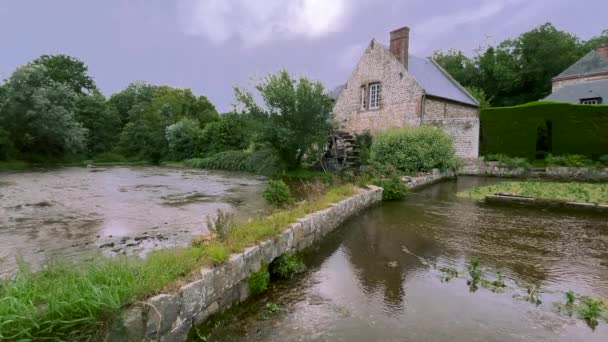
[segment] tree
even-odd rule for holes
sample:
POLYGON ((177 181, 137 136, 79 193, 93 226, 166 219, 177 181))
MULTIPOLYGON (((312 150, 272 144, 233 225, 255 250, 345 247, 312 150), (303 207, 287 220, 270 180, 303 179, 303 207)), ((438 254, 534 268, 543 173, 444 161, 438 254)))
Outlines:
POLYGON ((131 120, 126 124, 121 134, 119 144, 120 151, 127 156, 149 161, 158 164, 166 153, 167 143, 165 137, 165 127, 162 123, 162 119, 160 113, 151 110, 145 103, 140 103, 131 109, 130 116, 131 120))
POLYGON ((198 127, 200 126, 199 122, 194 119, 188 118, 182 118, 180 121, 167 127, 165 133, 168 144, 169 157, 175 160, 183 160, 192 158, 200 151, 201 147, 202 130, 198 127))
POLYGON ((287 166, 292 169, 299 167, 305 156, 316 156, 315 146, 321 146, 325 143, 330 126, 331 99, 326 95, 321 83, 303 77, 297 80, 293 78, 285 69, 275 74, 267 76, 256 88, 260 93, 264 102, 264 108, 255 104, 251 94, 237 93, 237 100, 242 101, 241 105, 251 113, 263 113, 267 118, 267 122, 262 133, 262 138, 278 155, 287 166))
POLYGON ((465 86, 473 85, 478 77, 478 71, 475 65, 475 61, 464 54, 461 50, 451 49, 445 53, 441 51, 435 51, 430 58, 437 63, 462 85, 465 86))
POLYGON ((166 122, 171 124, 176 122, 183 118, 190 118, 196 120, 203 126, 210 122, 218 120, 218 114, 214 106, 208 100, 205 96, 196 97, 190 89, 173 88, 166 86, 157 87, 157 89, 150 105, 153 110, 163 113, 163 118, 166 122))
POLYGON ((50 78, 45 67, 41 65, 29 64, 15 70, 3 87, 5 99, 0 106, 0 126, 10 136, 9 140, 22 157, 31 158, 52 158, 61 157, 68 153, 79 153, 84 147, 87 130, 74 118, 74 103, 76 96, 72 89, 65 84, 57 82, 50 78))
POLYGON ((88 131, 86 149, 89 155, 95 155, 109 151, 116 145, 116 141, 121 129, 121 122, 115 109, 108 105, 104 96, 97 92, 87 96, 81 96, 76 99, 75 108, 75 117, 88 131))
POLYGON ((252 125, 250 125, 244 115, 233 113, 228 113, 220 116, 219 120, 208 124, 204 129, 202 133, 203 145, 203 150, 208 153, 215 153, 232 150, 242 150, 248 148, 251 142, 252 132, 252 125))
POLYGON ((157 90, 156 86, 143 82, 132 82, 125 89, 112 95, 108 101, 108 104, 115 109, 120 119, 123 126, 129 122, 129 115, 134 107, 144 105, 149 105, 151 102, 157 90))
POLYGON ((76 58, 66 55, 60 54, 58 55, 43 55, 31 62, 34 65, 40 65, 44 67, 49 78, 54 81, 68 86, 75 94, 79 95, 91 93, 97 89, 94 81, 88 74, 88 68, 83 62, 76 58))
POLYGON ((481 109, 491 107, 491 99, 488 99, 483 89, 473 86, 467 86, 466 89, 479 103, 481 109))

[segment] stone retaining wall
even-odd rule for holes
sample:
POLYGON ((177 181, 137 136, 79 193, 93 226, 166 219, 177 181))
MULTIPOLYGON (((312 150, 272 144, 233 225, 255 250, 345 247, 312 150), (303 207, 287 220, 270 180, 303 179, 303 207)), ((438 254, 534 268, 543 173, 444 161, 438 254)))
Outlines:
POLYGON ((277 257, 283 254, 300 250, 310 246, 338 227, 350 217, 382 200, 382 188, 370 186, 368 190, 363 190, 358 194, 331 206, 324 210, 309 214, 287 227, 283 234, 272 239, 264 241, 246 249, 242 253, 234 254, 223 264, 213 268, 204 268, 200 270, 200 278, 183 286, 177 292, 160 294, 126 309, 111 330, 106 340, 111 341, 140 341, 144 340, 171 341, 185 341, 191 328, 202 323, 211 315, 225 310, 247 299, 249 295, 247 279, 251 272, 257 271, 263 262, 269 264, 277 257))
POLYGON ((409 189, 413 189, 427 185, 432 184, 441 180, 449 178, 453 178, 457 175, 454 171, 448 170, 443 171, 438 169, 433 169, 431 173, 423 174, 416 176, 407 176, 402 178, 406 185, 409 189))

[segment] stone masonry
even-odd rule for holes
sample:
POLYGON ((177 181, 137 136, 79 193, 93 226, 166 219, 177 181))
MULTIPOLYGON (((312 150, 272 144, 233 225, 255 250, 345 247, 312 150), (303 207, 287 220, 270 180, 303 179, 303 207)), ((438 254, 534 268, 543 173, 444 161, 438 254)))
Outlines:
MULTIPOLYGON (((403 28, 391 33, 391 47, 388 49, 373 39, 365 50, 348 81, 337 98, 333 109, 334 123, 337 129, 354 133, 368 131, 373 134, 391 128, 427 124, 443 128, 453 139, 457 155, 465 160, 478 158, 479 138, 479 107, 427 94, 418 81, 408 71, 408 57, 409 29, 403 28), (381 88, 380 94, 379 108, 370 110, 369 106, 362 108, 362 87, 366 87, 373 83, 379 83, 381 88)), ((366 100, 369 105, 369 94, 365 94, 366 100)), ((450 82, 456 82, 447 76, 450 82)))

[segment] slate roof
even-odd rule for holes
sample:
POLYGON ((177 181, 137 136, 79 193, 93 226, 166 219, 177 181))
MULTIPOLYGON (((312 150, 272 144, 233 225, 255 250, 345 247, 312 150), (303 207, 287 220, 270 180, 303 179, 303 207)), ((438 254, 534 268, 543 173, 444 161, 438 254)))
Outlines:
MULTIPOLYGON (((408 72, 418 83, 425 91, 427 95, 435 96, 462 103, 474 106, 479 106, 478 101, 471 95, 455 80, 442 68, 435 62, 430 59, 417 57, 409 54, 408 67, 408 72)), ((333 89, 329 94, 335 101, 344 89, 344 84, 333 89)), ((388 47, 382 44, 377 44, 385 49, 387 53, 391 54, 388 47)))
POLYGON ((581 75, 600 73, 604 72, 608 72, 608 57, 604 57, 599 54, 595 49, 589 53, 575 63, 557 76, 554 79, 577 76, 583 76, 581 75))
POLYGON ((594 81, 589 81, 576 84, 566 85, 557 90, 544 99, 551 101, 559 101, 579 104, 581 99, 597 98, 598 97, 603 98, 603 103, 608 102, 608 80, 598 80, 594 81))

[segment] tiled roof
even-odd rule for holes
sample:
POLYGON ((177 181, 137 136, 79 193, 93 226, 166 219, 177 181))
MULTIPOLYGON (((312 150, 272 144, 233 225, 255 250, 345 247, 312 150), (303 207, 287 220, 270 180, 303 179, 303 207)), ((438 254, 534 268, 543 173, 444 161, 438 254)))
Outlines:
POLYGON ((557 76, 556 75, 555 79, 579 76, 598 73, 608 72, 608 58, 601 55, 595 50, 589 53, 575 63, 557 76))
POLYGON ((560 88, 544 99, 550 101, 560 101, 574 103, 580 103, 580 99, 603 98, 603 102, 608 102, 608 80, 597 80, 595 81, 589 81, 576 84, 565 85, 560 88))

